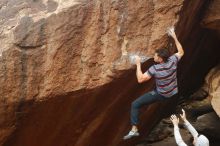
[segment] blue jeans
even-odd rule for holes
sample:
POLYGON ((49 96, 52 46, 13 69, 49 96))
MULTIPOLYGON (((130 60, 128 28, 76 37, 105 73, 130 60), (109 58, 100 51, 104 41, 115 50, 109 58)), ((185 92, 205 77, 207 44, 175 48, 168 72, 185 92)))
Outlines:
POLYGON ((139 120, 138 119, 139 113, 139 109, 144 105, 149 105, 157 101, 161 101, 166 99, 170 99, 168 98, 167 98, 159 94, 155 91, 150 91, 152 92, 149 92, 141 96, 134 101, 132 102, 131 109, 131 124, 133 125, 137 125, 139 120))

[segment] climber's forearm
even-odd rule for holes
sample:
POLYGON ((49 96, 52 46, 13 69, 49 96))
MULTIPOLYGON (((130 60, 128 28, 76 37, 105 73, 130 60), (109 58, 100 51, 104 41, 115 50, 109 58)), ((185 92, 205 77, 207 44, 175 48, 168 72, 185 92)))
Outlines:
POLYGON ((136 64, 137 66, 136 72, 136 76, 139 84, 140 83, 141 83, 143 76, 143 74, 141 68, 141 63, 136 64))
POLYGON ((173 38, 175 42, 178 52, 179 57, 180 56, 183 56, 184 55, 184 51, 182 46, 180 42, 178 40, 176 36, 176 34, 173 38))

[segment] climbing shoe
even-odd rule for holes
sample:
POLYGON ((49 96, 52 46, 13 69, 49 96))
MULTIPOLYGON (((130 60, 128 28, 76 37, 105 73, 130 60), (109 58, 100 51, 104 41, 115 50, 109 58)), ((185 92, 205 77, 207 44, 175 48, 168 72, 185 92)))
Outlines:
POLYGON ((125 140, 129 139, 133 137, 139 136, 139 134, 136 130, 136 132, 134 131, 130 131, 127 135, 122 138, 125 140))

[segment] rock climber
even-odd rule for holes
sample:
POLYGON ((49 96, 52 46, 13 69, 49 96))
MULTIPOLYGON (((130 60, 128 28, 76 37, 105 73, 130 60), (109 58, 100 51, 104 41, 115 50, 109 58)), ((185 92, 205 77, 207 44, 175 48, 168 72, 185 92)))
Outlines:
POLYGON ((183 50, 182 46, 178 40, 173 27, 169 29, 168 30, 168 35, 170 36, 174 39, 178 52, 170 56, 169 50, 165 48, 160 49, 156 50, 154 57, 154 62, 155 60, 156 64, 151 66, 145 73, 142 72, 141 67, 140 57, 138 56, 135 57, 136 67, 136 74, 138 82, 138 83, 142 83, 147 81, 154 77, 156 82, 156 89, 147 93, 146 93, 138 98, 134 101, 132 102, 131 107, 131 113, 130 117, 131 123, 131 129, 126 136, 123 137, 123 139, 128 139, 135 136, 139 136, 138 127, 139 121, 138 116, 139 118, 139 112, 140 108, 144 105, 149 105, 157 101, 161 101, 163 100, 170 99, 170 98, 178 93, 177 78, 177 64, 178 62, 184 54, 184 50, 183 50))

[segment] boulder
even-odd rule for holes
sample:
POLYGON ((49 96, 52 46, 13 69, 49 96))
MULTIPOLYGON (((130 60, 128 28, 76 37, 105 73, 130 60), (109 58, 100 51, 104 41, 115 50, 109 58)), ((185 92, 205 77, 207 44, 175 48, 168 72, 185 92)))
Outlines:
POLYGON ((220 118, 220 86, 219 88, 220 84, 220 65, 217 65, 216 67, 211 70, 207 76, 205 82, 206 80, 205 84, 203 88, 209 93, 209 97, 211 101, 211 104, 213 108, 220 118))
MULTIPOLYGON (((0 97, 0 114, 1 118, 0 123, 0 144, 22 146, 27 145, 36 146, 51 145, 106 145, 128 145, 120 140, 128 130, 129 124, 129 112, 131 102, 141 94, 153 88, 153 84, 138 85, 135 76, 134 66, 129 63, 128 59, 129 53, 136 53, 143 54, 148 57, 152 57, 155 49, 168 45, 168 37, 166 33, 167 28, 176 24, 179 19, 178 14, 183 4, 183 0, 172 1, 172 0, 165 1, 143 0, 136 1, 114 0, 81 0, 77 1, 69 0, 1 0, 0 5, 0 97), (124 44, 128 39, 128 45, 124 44)), ((150 117, 154 112, 158 110, 158 106, 147 110, 150 117)), ((145 70, 152 64, 152 60, 145 63, 145 70)), ((149 128, 158 117, 155 116, 149 123, 149 128)), ((131 146, 133 142, 128 142, 131 146)))
POLYGON ((218 0, 213 0, 209 6, 209 7, 205 13, 205 15, 202 22, 202 25, 207 28, 215 30, 219 30, 217 31, 220 32, 220 1, 218 0))
MULTIPOLYGON (((213 43, 209 37, 205 37, 198 26, 200 19, 199 14, 205 10, 206 2, 198 0, 194 1, 172 0, 161 1, 153 0, 134 0, 130 1, 122 0, 81 0, 77 1, 69 0, 22 0, 1 0, 0 5, 0 108, 0 145, 15 146, 62 146, 66 145, 87 146, 123 146, 134 145, 151 131, 152 127, 160 120, 162 113, 168 111, 170 107, 175 106, 172 102, 164 104, 155 104, 145 109, 141 117, 141 134, 139 138, 123 142, 122 137, 127 133, 130 127, 129 119, 130 105, 133 100, 142 94, 154 88, 152 81, 142 85, 137 84, 134 67, 129 61, 129 54, 137 53, 151 58, 157 48, 166 46, 175 49, 166 33, 167 28, 176 25, 177 34, 186 49, 186 60, 191 58, 187 50, 195 50, 190 44, 203 51, 213 43), (190 35, 196 26, 196 36, 200 36, 204 39, 190 35), (195 38, 197 41, 188 41, 188 38, 195 38), (207 46, 200 43, 202 39, 207 46), (197 47, 194 43, 201 44, 197 47)), ((152 58, 143 64, 143 72, 153 63, 152 58)), ((183 64, 184 70, 190 74, 193 66, 183 64)))
POLYGON ((200 133, 204 134, 205 135, 211 139, 213 139, 218 140, 220 137, 220 118, 215 114, 217 113, 213 112, 211 113, 205 114, 201 116, 200 115, 197 119, 197 123, 196 121, 195 127, 199 132, 200 133))

